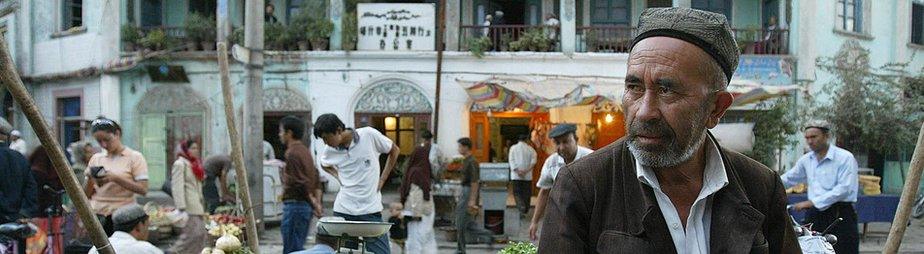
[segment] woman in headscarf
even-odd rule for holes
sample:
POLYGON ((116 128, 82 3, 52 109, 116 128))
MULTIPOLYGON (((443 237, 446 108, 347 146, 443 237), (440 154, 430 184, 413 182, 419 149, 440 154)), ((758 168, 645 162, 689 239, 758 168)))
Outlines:
POLYGON ((408 164, 409 165, 400 189, 401 197, 401 201, 405 209, 403 213, 408 223, 407 227, 408 233, 406 243, 406 247, 407 253, 436 253, 437 247, 433 228, 435 213, 431 193, 431 165, 429 159, 431 144, 423 143, 415 148, 408 164))
POLYGON ((181 232, 179 238, 172 248, 172 253, 199 253, 206 247, 207 237, 204 221, 206 214, 204 209, 202 191, 202 182, 205 178, 205 171, 200 160, 200 146, 198 142, 194 140, 187 140, 180 143, 180 150, 177 155, 177 159, 173 165, 171 175, 172 192, 175 205, 178 210, 187 214, 188 219, 181 232))

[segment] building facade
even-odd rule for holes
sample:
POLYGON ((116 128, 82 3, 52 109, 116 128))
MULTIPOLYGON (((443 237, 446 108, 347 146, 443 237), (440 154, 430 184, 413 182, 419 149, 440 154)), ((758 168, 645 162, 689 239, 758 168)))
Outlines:
MULTIPOLYGON (((846 41, 855 41, 872 52, 874 64, 906 60, 911 68, 921 69, 924 62, 917 54, 922 48, 922 1, 910 0, 876 2, 856 0, 799 1, 783 0, 478 0, 446 1, 446 32, 439 101, 436 96, 436 50, 364 50, 342 50, 351 31, 341 18, 358 14, 352 0, 266 0, 274 5, 273 16, 282 24, 291 24, 300 11, 320 9, 334 23, 327 48, 319 51, 268 49, 263 86, 264 138, 274 144, 279 157, 283 153, 276 138, 276 122, 285 115, 297 115, 309 121, 324 113, 336 113, 350 126, 373 126, 397 142, 403 153, 410 153, 421 129, 438 129, 438 143, 446 153, 454 154, 456 138, 469 136, 476 139, 476 153, 482 161, 503 159, 506 140, 556 122, 582 122, 586 146, 597 146, 624 134, 618 105, 601 101, 619 101, 629 43, 641 12, 647 7, 684 6, 722 13, 729 17, 743 55, 730 89, 741 98, 765 98, 759 91, 784 94, 817 93, 818 85, 832 77, 815 67, 815 58, 833 55, 846 41), (537 31, 548 38, 547 47, 514 48, 512 43, 537 31), (477 86, 502 94, 513 94, 505 98, 522 102, 514 105, 499 98, 479 97, 477 86), (479 39, 492 42, 481 57, 475 56, 472 41, 479 39), (587 106, 580 117, 569 120, 567 110, 557 106, 587 106), (589 95, 566 103, 553 104, 580 88, 589 95), (485 104, 490 101, 508 103, 502 106, 485 104)), ((48 123, 54 124, 63 144, 88 137, 85 121, 102 114, 120 122, 125 130, 124 143, 144 153, 150 166, 152 187, 165 180, 177 141, 189 138, 203 140, 205 155, 230 151, 215 51, 176 48, 156 57, 143 57, 127 46, 120 28, 131 23, 147 33, 159 29, 180 41, 186 37, 181 27, 192 12, 208 15, 218 7, 217 1, 161 0, 82 1, 76 0, 0 0, 0 25, 13 49, 17 64, 48 123)), ((246 78, 243 64, 232 62, 231 79, 235 92, 236 112, 240 112, 246 78)), ((31 146, 39 144, 20 112, 6 99, 2 100, 15 125, 24 131, 31 146)), ((242 27, 244 0, 228 0, 230 26, 242 27)), ((782 154, 778 168, 790 167, 803 149, 795 146, 782 154)), ((434 0, 366 1, 371 2, 417 4, 435 4, 434 0)), ((734 106, 732 115, 754 109, 744 103, 734 106)), ((373 31, 361 28, 353 32, 360 37, 373 31)))

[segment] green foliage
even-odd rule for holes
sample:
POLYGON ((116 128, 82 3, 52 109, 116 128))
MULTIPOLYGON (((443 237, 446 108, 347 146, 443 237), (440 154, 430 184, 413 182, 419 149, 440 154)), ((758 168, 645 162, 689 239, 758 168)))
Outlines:
POLYGON ((286 29, 286 33, 288 34, 288 38, 294 41, 303 41, 307 40, 307 35, 306 31, 310 25, 314 18, 311 15, 309 11, 301 11, 292 18, 289 25, 286 29))
POLYGON ((484 56, 484 52, 491 49, 492 43, 491 38, 484 36, 479 38, 469 39, 467 44, 469 49, 476 58, 481 58, 484 56))
POLYGON ((121 33, 122 41, 126 42, 135 43, 139 43, 139 42, 142 38, 142 36, 141 32, 139 28, 133 24, 126 24, 121 27, 121 33))
POLYGON ((587 49, 586 49, 588 52, 592 52, 597 50, 598 41, 599 37, 595 31, 593 30, 586 30, 585 35, 585 42, 587 49))
POLYGON ((534 254, 538 252, 538 248, 531 243, 527 242, 514 242, 497 253, 500 254, 534 254))
POLYGON ((345 12, 348 13, 353 12, 354 14, 357 10, 357 4, 362 3, 371 3, 374 1, 372 0, 346 0, 345 7, 345 12))
POLYGON ((160 50, 170 46, 170 39, 162 29, 156 29, 147 33, 145 37, 141 39, 141 43, 144 47, 156 50, 160 50))
POLYGON ((325 39, 329 38, 334 28, 334 25, 332 21, 326 18, 316 18, 311 21, 307 30, 307 35, 309 40, 316 40, 325 39))
POLYGON ((773 101, 760 103, 757 107, 758 110, 752 111, 745 116, 746 121, 755 123, 753 130, 755 138, 752 151, 745 154, 748 156, 760 162, 771 168, 775 163, 775 156, 777 151, 796 144, 796 140, 789 138, 797 132, 796 117, 793 111, 793 103, 791 98, 787 97, 783 97, 773 101))
POLYGON ((238 44, 243 46, 244 34, 244 28, 240 27, 234 29, 232 33, 229 35, 228 40, 229 41, 233 44, 238 44))
POLYGON ((193 12, 189 14, 184 22, 184 30, 187 38, 196 41, 204 41, 215 40, 216 22, 214 17, 200 14, 196 12, 193 12))
POLYGON ((285 46, 291 42, 289 35, 286 31, 286 27, 282 24, 277 22, 278 23, 264 23, 264 39, 269 49, 276 50, 282 50, 285 46))
POLYGON ((848 41, 834 57, 817 59, 815 64, 825 71, 833 74, 834 78, 822 88, 822 95, 831 98, 829 103, 819 105, 816 110, 812 112, 812 116, 826 119, 832 123, 838 142, 848 150, 855 152, 876 152, 880 154, 895 154, 911 148, 923 117, 920 110, 924 107, 921 85, 924 78, 919 72, 913 76, 903 70, 907 64, 887 64, 881 67, 872 67, 869 62, 869 50, 862 47, 855 41, 848 41))
POLYGON ((344 15, 341 19, 342 25, 342 49, 347 50, 351 50, 355 49, 358 38, 358 33, 357 14, 354 12, 349 12, 344 15))
POLYGON ((532 51, 545 52, 550 50, 552 45, 553 41, 549 39, 541 28, 532 28, 521 34, 520 35, 519 39, 515 41, 510 43, 509 47, 511 51, 532 51))

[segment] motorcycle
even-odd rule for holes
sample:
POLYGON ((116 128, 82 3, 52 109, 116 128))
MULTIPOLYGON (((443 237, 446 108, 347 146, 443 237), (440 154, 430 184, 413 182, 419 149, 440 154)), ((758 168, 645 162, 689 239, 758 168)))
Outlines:
POLYGON ((924 215, 924 192, 918 191, 922 193, 919 193, 915 201, 913 206, 912 215, 914 218, 921 219, 924 215))
MULTIPOLYGON (((803 225, 797 222, 795 218, 790 215, 791 220, 803 253, 810 254, 836 254, 833 247, 837 242, 837 237, 832 234, 827 234, 827 231, 844 219, 839 218, 826 229, 821 232, 813 231, 810 224, 803 225)), ((786 210, 792 210, 791 204, 786 210)))

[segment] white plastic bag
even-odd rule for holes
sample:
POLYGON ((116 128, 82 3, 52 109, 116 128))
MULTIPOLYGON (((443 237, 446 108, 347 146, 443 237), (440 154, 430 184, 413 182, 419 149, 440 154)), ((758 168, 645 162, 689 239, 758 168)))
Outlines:
POLYGON ((173 210, 173 211, 167 214, 168 218, 173 226, 179 228, 185 228, 186 225, 188 221, 189 216, 188 213, 181 211, 177 210, 173 210))

